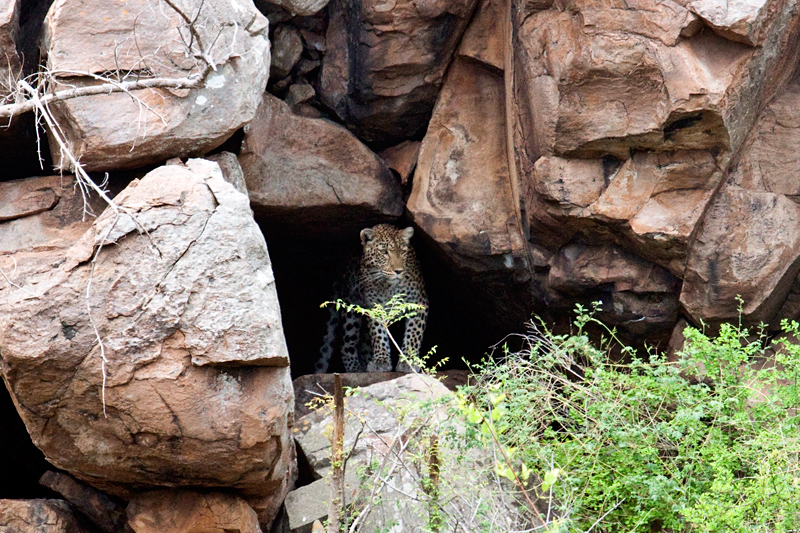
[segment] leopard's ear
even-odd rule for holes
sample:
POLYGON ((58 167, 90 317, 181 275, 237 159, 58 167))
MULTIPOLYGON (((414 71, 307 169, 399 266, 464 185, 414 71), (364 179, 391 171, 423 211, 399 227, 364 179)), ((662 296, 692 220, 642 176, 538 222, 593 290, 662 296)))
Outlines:
POLYGON ((360 236, 362 244, 363 245, 364 245, 373 238, 374 235, 373 228, 365 228, 360 232, 360 236))
POLYGON ((404 239, 406 243, 410 243, 410 240, 414 233, 414 228, 412 227, 406 227, 402 232, 403 239, 404 239))

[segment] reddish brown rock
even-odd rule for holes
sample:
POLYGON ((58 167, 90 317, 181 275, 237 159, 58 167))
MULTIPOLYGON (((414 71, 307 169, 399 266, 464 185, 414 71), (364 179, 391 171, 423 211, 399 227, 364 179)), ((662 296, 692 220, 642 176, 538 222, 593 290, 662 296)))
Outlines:
POLYGON ((136 533, 262 533, 255 511, 241 498, 230 494, 214 492, 205 494, 183 490, 159 490, 137 495, 132 498, 127 509, 128 522, 131 529, 136 533))
POLYGON ((765 103, 788 78, 797 59, 798 19, 795 5, 776 0, 774 10, 764 12, 760 22, 765 30, 757 48, 731 41, 697 23, 697 15, 677 3, 642 0, 632 4, 611 0, 602 3, 574 0, 569 10, 545 9, 516 20, 514 71, 515 97, 523 114, 518 149, 532 162, 541 155, 592 157, 612 154, 625 160, 630 149, 737 149, 754 121, 759 105, 765 103))
POLYGON ((293 114, 285 103, 266 93, 255 118, 246 128, 244 143, 239 158, 246 180, 252 207, 257 215, 271 219, 279 219, 291 229, 325 235, 354 233, 375 222, 393 220, 403 213, 402 193, 399 185, 381 159, 344 128, 327 120, 302 117, 293 114))
POLYGON ((502 29, 507 17, 505 11, 507 4, 507 0, 480 0, 474 16, 467 28, 460 42, 457 54, 481 62, 485 65, 493 67, 500 71, 505 70, 505 33, 502 29))
POLYGON ((743 317, 750 322, 771 321, 784 303, 800 268, 800 208, 796 200, 800 191, 796 178, 800 160, 796 147, 800 139, 800 85, 794 83, 772 103, 764 109, 735 169, 710 206, 689 259, 681 300, 692 319, 710 322, 736 318, 738 314, 737 294, 744 300, 743 317))
MULTIPOLYGON (((406 205, 414 221, 439 247, 453 265, 466 273, 488 292, 493 292, 489 287, 496 284, 498 290, 509 290, 514 283, 527 279, 527 249, 524 241, 507 159, 504 84, 501 76, 477 63, 457 57, 452 64, 421 147, 411 195, 406 205)), ((524 309, 529 299, 523 290, 502 299, 502 305, 513 307, 516 300, 524 309)))
POLYGON ((534 165, 533 184, 527 191, 526 204, 532 206, 530 225, 542 229, 536 237, 556 246, 562 246, 578 235, 589 235, 594 232, 615 235, 611 239, 662 265, 678 276, 682 275, 690 242, 698 223, 721 180, 724 159, 708 150, 683 150, 667 152, 636 152, 624 162, 599 159, 565 159, 553 156, 540 158, 534 165))
POLYGON ((3 3, 0 7, 0 99, 6 97, 15 89, 14 84, 22 72, 22 65, 17 50, 17 45, 19 33, 19 19, 20 1, 12 0, 3 3))
POLYGON ((416 141, 405 141, 397 145, 383 150, 379 154, 389 168, 397 172, 403 185, 407 184, 410 180, 413 174, 417 164, 421 143, 416 141))
POLYGON ((61 500, 51 500, 37 499, 35 500, 0 500, 0 531, 11 533, 89 533, 89 529, 84 528, 78 521, 69 505, 61 500))
POLYGON ((334 0, 329 7, 330 19, 326 40, 327 51, 323 61, 319 93, 324 103, 336 112, 343 121, 353 126, 357 135, 366 142, 386 147, 423 133, 449 63, 478 0, 433 0, 429 2, 366 0, 353 9, 343 0, 334 0))
POLYGON ((272 77, 279 79, 286 77, 292 70, 299 60, 303 50, 303 44, 300 33, 297 29, 290 25, 285 24, 278 27, 274 32, 272 44, 270 69, 272 77))
POLYGON ((652 342, 654 335, 669 333, 677 317, 679 280, 662 268, 618 247, 610 246, 589 246, 573 244, 561 249, 552 259, 547 282, 550 298, 549 304, 571 310, 575 298, 587 305, 595 301, 602 302, 602 310, 598 315, 606 324, 616 326, 629 333, 644 335, 652 342))
MULTIPOLYGON (((80 188, 76 185, 74 177, 68 175, 31 178, 0 183, 0 253, 47 248, 59 248, 68 247, 88 229, 92 222, 91 213, 98 214, 106 207, 96 196, 88 196, 86 205, 80 188)), ((5 259, 1 268, 6 268, 12 261, 5 259)))
MULTIPOLYGON (((79 98, 50 105, 74 154, 88 171, 136 167, 177 156, 200 155, 218 146, 253 117, 267 80, 269 65, 268 21, 250 2, 204 1, 196 14, 196 1, 180 0, 177 5, 198 19, 196 27, 206 47, 216 69, 209 74, 202 88, 189 90, 145 89, 129 94, 118 93, 79 98)), ((91 75, 120 71, 170 78, 180 78, 199 73, 203 66, 193 58, 197 51, 197 40, 190 40, 183 19, 166 5, 155 6, 148 0, 120 3, 97 0, 56 0, 46 18, 41 47, 47 68, 74 87, 96 83, 91 75), (58 71, 84 72, 88 75, 62 74, 58 71), (195 42, 195 50, 187 50, 185 42, 195 42)), ((61 157, 58 145, 51 140, 50 148, 57 165, 61 157)))
POLYGON ((58 493, 77 509, 85 517, 102 530, 108 533, 116 533, 123 530, 126 522, 125 509, 107 495, 87 485, 64 473, 52 471, 46 471, 39 480, 40 484, 58 493))
POLYGON ((247 197, 225 181, 216 162, 190 159, 186 165, 164 165, 131 184, 116 199, 125 211, 119 217, 107 209, 70 248, 7 254, 2 265, 7 273, 16 259, 14 286, 0 285, 0 370, 31 437, 52 464, 105 491, 122 496, 141 489, 168 486, 228 487, 251 499, 264 523, 272 520, 294 477, 294 448, 289 434, 294 402, 270 260, 262 236, 250 213, 247 197))

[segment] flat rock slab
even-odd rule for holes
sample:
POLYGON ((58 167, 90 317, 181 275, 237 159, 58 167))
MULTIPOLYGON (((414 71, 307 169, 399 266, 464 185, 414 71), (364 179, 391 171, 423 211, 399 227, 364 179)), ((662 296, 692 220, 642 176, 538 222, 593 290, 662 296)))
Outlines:
MULTIPOLYGON (((506 531, 529 529, 531 523, 520 516, 516 501, 498 494, 497 487, 484 473, 491 470, 492 460, 485 449, 460 453, 451 448, 445 436, 452 429, 458 436, 466 429, 456 416, 452 416, 451 394, 443 384, 429 376, 408 374, 399 378, 363 387, 345 399, 344 453, 348 456, 344 498, 362 510, 366 501, 376 504, 366 518, 363 531, 375 531, 397 527, 403 531, 420 531, 427 526, 427 496, 423 488, 426 477, 419 457, 428 457, 430 435, 439 433, 441 472, 440 485, 444 530, 453 530, 457 521, 466 530, 478 531, 488 523, 498 524, 498 529, 506 531), (459 455, 466 460, 462 465, 455 459, 459 455)), ((332 414, 328 408, 322 408, 298 419, 295 438, 316 475, 322 478, 294 495, 330 499, 330 491, 324 479, 330 471, 330 441, 324 430, 332 425, 332 414)), ((292 512, 299 513, 289 521, 305 533, 323 507, 318 503, 293 501, 292 512)))

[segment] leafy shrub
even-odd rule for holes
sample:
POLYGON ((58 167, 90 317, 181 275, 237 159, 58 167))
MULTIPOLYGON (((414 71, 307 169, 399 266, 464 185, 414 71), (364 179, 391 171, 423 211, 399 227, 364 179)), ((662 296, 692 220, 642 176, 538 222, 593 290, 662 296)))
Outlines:
MULTIPOLYGON (((785 339, 768 344, 761 333, 752 337, 748 328, 725 324, 713 338, 694 328, 684 330, 686 341, 679 363, 670 363, 654 353, 645 361, 628 348, 622 349, 630 363, 612 363, 608 356, 609 342, 594 345, 585 333, 585 324, 598 321, 580 307, 574 335, 558 336, 534 326, 522 353, 508 353, 499 361, 487 361, 478 368, 478 385, 462 390, 460 409, 473 424, 467 439, 497 443, 507 460, 498 460, 497 473, 522 484, 526 478, 531 496, 550 506, 553 514, 546 517, 547 531, 717 531, 780 532, 800 529, 800 436, 798 432, 800 345, 785 339), (539 475, 528 478, 528 471, 539 475)), ((797 322, 782 323, 789 338, 800 338, 797 322)))

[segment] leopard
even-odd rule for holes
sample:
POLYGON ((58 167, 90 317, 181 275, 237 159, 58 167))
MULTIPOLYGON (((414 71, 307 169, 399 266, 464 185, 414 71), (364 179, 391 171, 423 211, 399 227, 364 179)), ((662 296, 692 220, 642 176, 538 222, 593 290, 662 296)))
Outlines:
MULTIPOLYGON (((410 241, 414 233, 414 227, 399 228, 389 223, 361 229, 360 238, 363 250, 361 256, 351 267, 343 285, 338 292, 344 301, 369 309, 376 304, 386 305, 394 296, 401 295, 403 302, 417 304, 422 307, 406 319, 402 345, 402 354, 419 355, 428 315, 428 299, 418 260, 410 241)), ((343 314, 344 318, 341 354, 346 372, 392 372, 391 341, 388 332, 379 322, 354 312, 340 311, 331 306, 331 312, 319 359, 315 366, 315 373, 327 372, 334 350, 334 344, 343 314), (362 328, 365 321, 367 326, 366 331, 362 328)), ((412 372, 419 369, 402 358, 397 365, 397 372, 412 372)))

